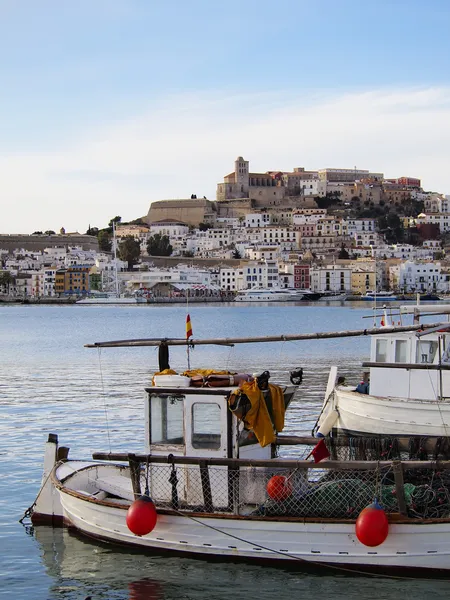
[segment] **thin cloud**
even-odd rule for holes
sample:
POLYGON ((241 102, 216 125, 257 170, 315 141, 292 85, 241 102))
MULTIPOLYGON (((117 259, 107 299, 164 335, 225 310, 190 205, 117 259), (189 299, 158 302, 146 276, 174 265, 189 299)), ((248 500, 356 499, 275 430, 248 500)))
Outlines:
POLYGON ((143 114, 93 130, 87 130, 53 152, 6 155, 0 156, 0 193, 8 212, 2 228, 4 232, 29 232, 40 229, 86 230, 88 225, 104 226, 112 216, 119 214, 126 220, 145 215, 152 200, 189 197, 191 193, 214 199, 216 185, 232 168, 237 154, 249 159, 252 171, 289 170, 298 165, 313 169, 326 167, 363 168, 384 172, 388 177, 405 175, 421 177, 425 188, 450 193, 450 177, 447 172, 450 155, 446 142, 450 135, 450 88, 436 87, 424 89, 386 90, 355 92, 338 95, 324 92, 297 97, 278 94, 191 94, 169 97, 143 114))

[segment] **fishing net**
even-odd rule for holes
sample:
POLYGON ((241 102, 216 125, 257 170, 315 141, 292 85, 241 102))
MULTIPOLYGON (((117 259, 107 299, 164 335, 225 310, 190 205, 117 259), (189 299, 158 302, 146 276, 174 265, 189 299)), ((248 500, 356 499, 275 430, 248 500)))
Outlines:
POLYGON ((450 473, 436 469, 406 469, 403 474, 404 484, 401 489, 396 486, 392 465, 373 469, 325 469, 311 462, 311 468, 305 469, 282 470, 259 467, 216 467, 204 465, 151 465, 149 471, 149 492, 157 506, 198 513, 227 513, 261 518, 273 517, 353 519, 376 497, 387 513, 399 513, 398 490, 403 494, 407 515, 413 518, 450 518, 450 473))

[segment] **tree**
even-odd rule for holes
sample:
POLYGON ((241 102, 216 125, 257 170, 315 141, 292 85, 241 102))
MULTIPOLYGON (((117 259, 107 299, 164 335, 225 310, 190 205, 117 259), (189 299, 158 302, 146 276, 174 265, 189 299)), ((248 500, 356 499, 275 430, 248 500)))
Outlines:
POLYGON ((112 244, 110 236, 110 233, 106 230, 100 230, 98 233, 97 237, 99 246, 99 249, 104 252, 110 252, 112 248, 112 244))
POLYGON ((112 231, 113 223, 116 224, 121 222, 122 218, 119 216, 112 218, 109 222, 108 226, 112 231))
POLYGON ((55 235, 55 231, 51 230, 47 230, 43 233, 46 235, 55 235))
POLYGON ((199 230, 201 231, 205 231, 211 228, 211 226, 212 225, 203 222, 199 223, 199 230))
POLYGON ((89 224, 89 227, 86 232, 86 235, 93 236, 98 236, 99 230, 97 227, 91 227, 89 224))
POLYGON ((344 245, 345 244, 342 244, 338 257, 338 259, 347 259, 349 258, 349 254, 344 245))
POLYGON ((4 292, 8 294, 9 294, 10 290, 10 286, 15 282, 15 278, 12 276, 10 272, 6 271, 0 273, 0 288, 3 288, 4 292))
POLYGON ((169 256, 173 253, 173 248, 167 235, 162 235, 158 233, 149 238, 147 245, 147 250, 149 255, 156 256, 169 256))
POLYGON ((41 231, 36 231, 31 235, 43 235, 43 232, 41 231))
POLYGON ((118 246, 118 254, 121 259, 128 262, 128 268, 131 269, 134 265, 138 263, 141 252, 140 241, 136 239, 132 236, 126 236, 123 240, 118 246))
POLYGON ((237 248, 235 248, 232 253, 232 258, 235 259, 240 259, 242 258, 241 254, 237 248))

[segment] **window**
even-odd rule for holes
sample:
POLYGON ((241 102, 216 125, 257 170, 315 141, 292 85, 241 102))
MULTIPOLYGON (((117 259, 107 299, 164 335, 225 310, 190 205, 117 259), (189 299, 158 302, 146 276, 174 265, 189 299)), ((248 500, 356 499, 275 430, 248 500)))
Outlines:
POLYGON ((408 362, 407 357, 407 341, 405 340, 397 340, 395 344, 395 362, 398 363, 404 363, 408 362))
POLYGON ((184 444, 184 433, 183 418, 184 396, 174 396, 166 394, 156 395, 152 394, 150 397, 150 444, 184 444))
POLYGON ((194 403, 192 407, 192 447, 198 449, 205 449, 218 450, 221 446, 221 410, 219 404, 194 403))
POLYGON ((375 361, 378 362, 387 362, 387 340, 385 339, 381 339, 376 341, 376 352, 375 361))
POLYGON ((432 363, 435 357, 438 345, 437 341, 420 341, 417 343, 416 360, 417 363, 432 363))

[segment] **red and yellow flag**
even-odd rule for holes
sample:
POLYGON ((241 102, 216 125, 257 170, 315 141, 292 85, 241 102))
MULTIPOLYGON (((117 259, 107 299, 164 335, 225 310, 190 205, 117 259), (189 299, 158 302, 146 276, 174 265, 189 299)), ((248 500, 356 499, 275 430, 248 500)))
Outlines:
POLYGON ((189 339, 193 334, 191 323, 190 315, 188 314, 187 313, 186 320, 186 339, 189 339))

